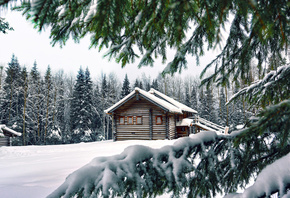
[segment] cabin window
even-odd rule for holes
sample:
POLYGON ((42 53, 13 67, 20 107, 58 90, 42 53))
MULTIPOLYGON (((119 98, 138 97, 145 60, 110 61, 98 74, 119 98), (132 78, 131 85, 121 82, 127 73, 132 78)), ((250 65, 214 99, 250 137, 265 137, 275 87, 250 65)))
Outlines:
POLYGON ((136 116, 136 124, 138 125, 142 125, 142 116, 136 116))
POLYGON ((125 117, 124 116, 120 116, 119 119, 120 125, 124 125, 125 123, 125 117))
POLYGON ((162 116, 156 116, 156 125, 161 125, 162 123, 162 116))
POLYGON ((127 119, 127 123, 130 125, 134 124, 133 123, 133 116, 128 116, 127 119))

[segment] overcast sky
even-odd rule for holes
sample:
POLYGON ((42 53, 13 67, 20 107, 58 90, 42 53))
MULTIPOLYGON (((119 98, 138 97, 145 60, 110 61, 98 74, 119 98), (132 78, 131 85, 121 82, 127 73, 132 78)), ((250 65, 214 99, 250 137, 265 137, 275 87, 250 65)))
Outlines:
MULTIPOLYGON (((137 68, 138 60, 133 64, 129 65, 122 69, 120 64, 116 63, 114 59, 110 61, 106 58, 102 58, 109 49, 104 49, 100 52, 96 49, 89 49, 90 41, 89 37, 82 39, 79 44, 73 43, 75 42, 70 39, 62 49, 57 43, 54 47, 50 44, 49 31, 45 31, 39 32, 33 28, 33 24, 25 19, 19 12, 0 11, 0 16, 6 19, 14 29, 14 31, 9 31, 8 34, 4 34, 0 33, 0 65, 6 66, 11 60, 12 54, 15 54, 21 66, 25 65, 30 70, 33 65, 34 61, 36 61, 39 69, 43 75, 49 64, 53 72, 56 72, 63 68, 65 74, 76 76, 81 65, 84 70, 88 66, 93 80, 100 76, 102 72, 107 74, 114 71, 122 82, 126 73, 127 73, 130 80, 133 81, 144 72, 148 77, 149 75, 153 78, 156 78, 158 74, 163 70, 166 65, 157 60, 155 63, 153 68, 149 67, 137 68)), ((195 63, 195 58, 191 57, 188 60, 189 65, 187 70, 183 70, 182 75, 192 74, 193 76, 198 75, 208 62, 215 58, 215 54, 208 52, 206 56, 202 57, 200 61, 200 66, 197 67, 195 63)), ((168 54, 168 62, 174 56, 174 52, 168 54)))

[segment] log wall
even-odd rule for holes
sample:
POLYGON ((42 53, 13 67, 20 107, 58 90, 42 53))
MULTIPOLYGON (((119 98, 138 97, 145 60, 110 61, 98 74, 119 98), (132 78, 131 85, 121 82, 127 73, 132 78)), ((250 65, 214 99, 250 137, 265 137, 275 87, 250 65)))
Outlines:
POLYGON ((9 146, 10 144, 10 138, 8 137, 0 137, 0 146, 9 146))

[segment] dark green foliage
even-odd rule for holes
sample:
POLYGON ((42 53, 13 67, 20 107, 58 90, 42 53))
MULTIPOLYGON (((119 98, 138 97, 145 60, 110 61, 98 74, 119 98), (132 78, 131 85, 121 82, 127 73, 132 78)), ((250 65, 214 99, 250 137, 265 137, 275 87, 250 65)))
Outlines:
POLYGON ((136 87, 141 88, 139 89, 143 89, 143 85, 141 80, 137 79, 136 78, 133 89, 136 87))
POLYGON ((4 19, 0 17, 0 32, 2 32, 4 34, 8 33, 7 32, 7 30, 15 30, 11 27, 10 27, 8 22, 7 21, 6 23, 4 19))
POLYGON ((41 141, 43 121, 43 110, 42 112, 44 97, 43 90, 43 82, 40 74, 37 67, 37 63, 35 61, 34 64, 30 72, 29 79, 29 88, 28 86, 29 97, 27 103, 27 123, 28 121, 27 128, 27 133, 28 137, 27 140, 27 144, 41 144, 42 140, 41 141))
POLYGON ((70 117, 71 122, 72 140, 74 142, 87 141, 91 141, 91 137, 92 131, 91 127, 92 125, 92 114, 93 116, 92 110, 93 112, 92 105, 92 83, 90 78, 90 74, 87 68, 85 72, 85 74, 81 67, 77 76, 76 83, 74 86, 73 92, 73 96, 71 100, 71 104, 70 117))
POLYGON ((129 94, 131 90, 130 89, 130 84, 127 74, 126 74, 124 79, 121 93, 121 98, 123 98, 129 94))
POLYGON ((190 102, 190 107, 191 107, 195 110, 199 109, 198 108, 197 101, 198 100, 197 93, 197 87, 193 86, 192 87, 191 95, 190 102))
POLYGON ((8 125, 6 126, 13 125, 15 121, 21 117, 22 113, 22 108, 21 103, 22 97, 18 97, 21 95, 20 89, 22 84, 21 83, 21 68, 18 61, 17 57, 13 55, 10 63, 8 63, 8 67, 6 70, 6 74, 5 83, 3 87, 5 94, 4 101, 3 101, 1 109, 3 109, 2 118, 2 123, 8 125))
POLYGON ((188 106, 191 106, 190 99, 191 98, 189 93, 189 89, 186 89, 185 92, 185 103, 184 104, 188 106))
POLYGON ((146 65, 153 65, 155 57, 160 56, 164 62, 167 58, 166 52, 168 47, 178 50, 165 72, 173 73, 186 67, 187 61, 185 57, 188 54, 194 55, 199 63, 198 57, 205 53, 205 48, 212 49, 222 45, 222 32, 226 25, 230 24, 230 32, 222 52, 210 65, 215 65, 217 73, 209 77, 210 82, 218 79, 223 85, 227 81, 225 77, 230 73, 234 72, 234 78, 244 77, 251 60, 257 60, 260 68, 270 56, 281 57, 283 52, 287 52, 289 34, 288 21, 289 15, 288 0, 282 0, 278 2, 274 0, 243 1, 235 0, 224 1, 218 0, 210 1, 181 1, 177 0, 167 1, 154 1, 126 0, 121 2, 116 0, 110 1, 100 0, 95 4, 90 0, 85 0, 80 3, 76 1, 58 1, 54 0, 48 1, 39 0, 34 4, 24 1, 18 9, 23 11, 35 24, 41 31, 44 26, 51 25, 51 36, 53 44, 58 42, 62 45, 71 37, 77 41, 85 35, 91 34, 91 47, 110 47, 109 57, 115 57, 123 66, 134 61, 140 54, 144 56, 140 60, 139 66, 146 65), (221 77, 217 74, 221 72, 226 75, 221 77))
POLYGON ((158 91, 159 90, 158 87, 158 83, 157 79, 156 79, 152 81, 152 83, 151 87, 156 90, 158 91))

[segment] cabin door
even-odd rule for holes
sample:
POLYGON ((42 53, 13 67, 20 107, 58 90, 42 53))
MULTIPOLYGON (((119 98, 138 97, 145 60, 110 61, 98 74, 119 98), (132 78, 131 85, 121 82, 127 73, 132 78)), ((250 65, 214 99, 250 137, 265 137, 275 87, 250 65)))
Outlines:
POLYGON ((189 135, 189 127, 185 126, 177 126, 176 128, 177 134, 177 138, 184 137, 190 136, 189 135))

